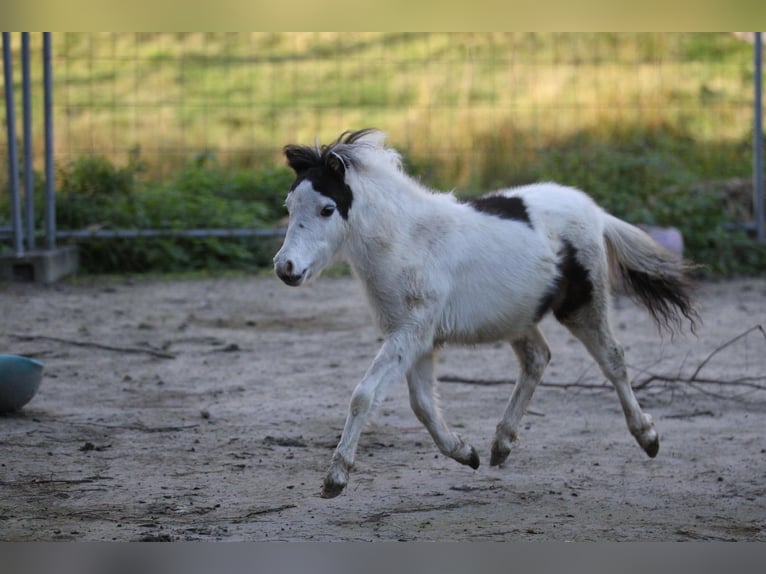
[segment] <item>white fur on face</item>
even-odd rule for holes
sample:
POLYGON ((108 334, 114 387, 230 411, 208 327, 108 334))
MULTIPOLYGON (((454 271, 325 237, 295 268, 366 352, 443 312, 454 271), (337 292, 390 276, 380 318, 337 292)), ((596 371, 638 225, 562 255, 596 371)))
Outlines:
POLYGON ((317 192, 309 180, 305 180, 288 194, 286 204, 289 214, 289 223, 284 243, 274 259, 276 273, 288 285, 297 286, 302 285, 319 275, 324 268, 332 261, 342 246, 346 232, 346 225, 333 200, 317 192))

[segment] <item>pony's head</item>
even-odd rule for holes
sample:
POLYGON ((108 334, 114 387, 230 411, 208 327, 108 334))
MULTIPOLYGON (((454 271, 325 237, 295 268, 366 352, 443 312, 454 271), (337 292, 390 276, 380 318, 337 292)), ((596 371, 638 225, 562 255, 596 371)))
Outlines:
POLYGON ((288 145, 283 149, 288 164, 297 175, 287 196, 286 205, 289 215, 289 221, 284 243, 274 259, 276 273, 287 285, 298 286, 317 276, 331 262, 342 246, 347 234, 349 213, 354 203, 354 194, 348 182, 349 172, 359 167, 361 152, 380 147, 385 134, 371 128, 358 131, 345 132, 332 144, 312 147, 297 145, 288 145))

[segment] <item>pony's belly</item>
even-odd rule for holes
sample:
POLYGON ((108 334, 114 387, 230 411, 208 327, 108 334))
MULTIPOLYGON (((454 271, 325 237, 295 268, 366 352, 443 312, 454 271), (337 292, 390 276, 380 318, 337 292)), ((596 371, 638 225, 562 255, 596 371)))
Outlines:
POLYGON ((534 312, 528 310, 523 306, 512 309, 501 309, 488 302, 484 305, 480 304, 475 305, 472 313, 463 315, 446 312, 436 335, 437 342, 464 344, 477 344, 494 342, 500 340, 513 340, 525 334, 533 323, 534 312))

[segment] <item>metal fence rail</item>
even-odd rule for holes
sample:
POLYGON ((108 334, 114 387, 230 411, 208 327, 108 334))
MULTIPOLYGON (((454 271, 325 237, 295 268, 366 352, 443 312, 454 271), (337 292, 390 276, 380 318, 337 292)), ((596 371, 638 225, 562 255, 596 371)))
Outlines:
MULTIPOLYGON (((33 165, 34 155, 32 121, 33 116, 30 47, 30 33, 25 32, 21 34, 23 126, 24 206, 25 218, 22 217, 16 123, 11 36, 9 32, 2 32, 5 110, 6 108, 8 189, 11 211, 11 226, 9 230, 15 257, 23 257, 26 251, 36 249, 36 242, 34 190, 35 186, 33 165)), ((44 159, 46 179, 45 218, 45 247, 50 250, 56 247, 55 191, 53 133, 51 33, 42 33, 43 50, 44 134, 44 159)), ((0 227, 0 238, 4 230, 0 227)))
POLYGON ((763 58, 762 32, 756 32, 754 40, 754 88, 753 161, 754 225, 758 242, 766 241, 764 214, 764 208, 766 192, 764 188, 763 110, 762 85, 763 77, 762 56, 763 58))
POLYGON ((167 237, 188 237, 193 238, 216 237, 228 237, 237 238, 256 237, 263 238, 284 236, 285 231, 281 229, 216 229, 206 228, 204 229, 149 229, 115 230, 108 229, 94 230, 58 231, 57 237, 63 239, 125 239, 167 237))

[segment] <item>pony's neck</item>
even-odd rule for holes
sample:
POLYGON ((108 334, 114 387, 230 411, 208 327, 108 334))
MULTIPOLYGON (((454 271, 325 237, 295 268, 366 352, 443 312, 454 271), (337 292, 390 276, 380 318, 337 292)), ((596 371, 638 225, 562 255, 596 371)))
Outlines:
POLYGON ((401 171, 390 173, 384 172, 370 176, 359 177, 352 189, 356 189, 353 205, 349 213, 350 228, 346 246, 346 254, 349 261, 358 271, 371 270, 376 262, 385 260, 392 250, 406 248, 413 224, 434 211, 435 195, 401 171))

